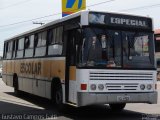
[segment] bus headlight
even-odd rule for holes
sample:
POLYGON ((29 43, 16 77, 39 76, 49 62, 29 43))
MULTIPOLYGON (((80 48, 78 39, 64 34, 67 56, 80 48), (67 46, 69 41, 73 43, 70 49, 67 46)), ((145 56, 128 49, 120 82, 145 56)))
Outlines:
POLYGON ((91 84, 90 87, 91 90, 96 90, 96 85, 95 84, 91 84))
POLYGON ((144 90, 145 89, 145 85, 143 84, 141 84, 140 87, 141 90, 144 90))
POLYGON ((104 85, 103 84, 99 84, 98 87, 99 90, 103 90, 104 89, 104 85))
POLYGON ((147 87, 148 90, 151 90, 152 89, 152 85, 150 84, 148 84, 147 87))

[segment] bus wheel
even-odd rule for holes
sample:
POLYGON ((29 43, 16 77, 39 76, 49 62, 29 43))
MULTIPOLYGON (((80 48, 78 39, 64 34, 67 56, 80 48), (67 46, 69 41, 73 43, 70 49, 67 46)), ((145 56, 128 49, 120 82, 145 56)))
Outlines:
POLYGON ((126 103, 119 103, 115 104, 109 104, 110 108, 114 111, 119 111, 123 110, 126 105, 126 103))
POLYGON ((20 91, 17 89, 19 88, 18 79, 17 75, 15 75, 13 81, 14 92, 16 96, 20 96, 20 91))
POLYGON ((53 85, 52 90, 52 94, 53 92, 52 97, 52 101, 56 108, 60 111, 62 111, 64 105, 63 104, 63 98, 62 87, 60 83, 53 85))

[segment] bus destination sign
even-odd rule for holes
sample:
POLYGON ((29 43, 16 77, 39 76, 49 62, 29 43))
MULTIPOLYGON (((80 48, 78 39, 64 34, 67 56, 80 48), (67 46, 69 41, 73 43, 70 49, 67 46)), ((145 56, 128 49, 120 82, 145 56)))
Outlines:
POLYGON ((107 13, 90 13, 89 16, 89 23, 92 24, 97 24, 104 25, 104 24, 108 26, 114 26, 133 28, 151 29, 152 29, 151 19, 149 18, 141 17, 126 15, 115 14, 107 13))
POLYGON ((147 25, 146 21, 139 20, 129 19, 119 18, 111 17, 110 20, 111 23, 114 24, 123 25, 134 26, 143 27, 147 27, 147 25))

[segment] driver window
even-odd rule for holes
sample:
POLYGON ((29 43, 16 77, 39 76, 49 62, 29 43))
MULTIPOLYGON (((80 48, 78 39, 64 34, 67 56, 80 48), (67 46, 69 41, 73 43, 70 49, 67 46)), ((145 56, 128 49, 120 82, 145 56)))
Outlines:
POLYGON ((82 48, 82 66, 86 65, 87 66, 97 66, 112 67, 116 67, 115 61, 115 57, 117 57, 116 62, 118 61, 122 62, 118 59, 122 57, 117 53, 121 51, 121 50, 118 49, 121 44, 119 44, 118 41, 122 42, 119 39, 120 35, 121 34, 116 35, 119 37, 113 37, 115 36, 113 31, 109 31, 105 29, 90 28, 86 28, 85 30, 84 28, 84 36, 82 48), (114 46, 117 46, 115 50, 114 47, 114 46), (114 42, 115 41, 117 42, 114 42))
POLYGON ((101 54, 102 49, 101 51, 101 46, 99 41, 97 37, 95 36, 93 36, 89 38, 90 44, 88 56, 88 59, 87 60, 91 62, 93 61, 97 61, 101 60, 102 52, 101 54))

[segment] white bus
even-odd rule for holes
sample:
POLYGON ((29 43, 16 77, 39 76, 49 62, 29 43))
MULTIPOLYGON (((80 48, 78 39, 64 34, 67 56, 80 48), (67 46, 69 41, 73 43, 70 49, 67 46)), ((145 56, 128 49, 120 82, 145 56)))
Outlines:
POLYGON ((22 91, 42 97, 50 99, 58 106, 62 106, 64 104, 69 104, 77 107, 95 104, 109 104, 112 109, 122 110, 127 103, 144 103, 157 104, 156 77, 156 71, 154 39, 154 33, 152 27, 152 18, 115 13, 91 11, 82 11, 77 13, 49 23, 36 29, 18 35, 9 39, 4 42, 3 71, 3 81, 8 85, 14 87, 16 93, 22 91))

